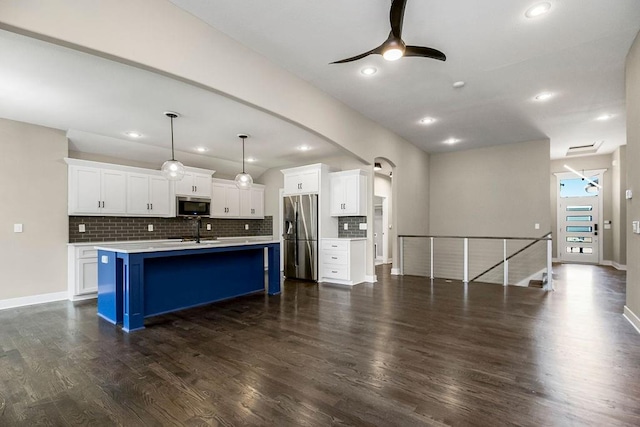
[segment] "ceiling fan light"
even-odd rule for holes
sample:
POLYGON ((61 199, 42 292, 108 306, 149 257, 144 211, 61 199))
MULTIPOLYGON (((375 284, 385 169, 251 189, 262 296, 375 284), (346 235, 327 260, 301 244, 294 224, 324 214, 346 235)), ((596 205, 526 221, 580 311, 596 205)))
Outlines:
POLYGON ((399 59, 404 55, 404 51, 402 50, 398 47, 392 47, 386 50, 385 50, 383 54, 383 58, 388 61, 394 61, 399 59))

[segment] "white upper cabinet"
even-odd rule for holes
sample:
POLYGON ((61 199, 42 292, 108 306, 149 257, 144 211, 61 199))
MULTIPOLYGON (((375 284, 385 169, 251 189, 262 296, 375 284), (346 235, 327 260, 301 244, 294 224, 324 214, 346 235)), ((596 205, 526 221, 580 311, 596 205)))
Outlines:
POLYGON ((131 215, 154 216, 158 217, 170 215, 170 189, 169 182, 163 176, 138 173, 127 173, 127 213, 131 215))
POLYGON ((367 177, 364 171, 358 169, 347 171, 330 173, 330 208, 331 216, 366 216, 367 212, 367 177))
POLYGON ((69 165, 69 214, 108 215, 126 212, 126 173, 121 171, 90 167, 69 165))
POLYGON ((318 193, 320 188, 320 168, 314 164, 310 166, 290 169, 282 171, 284 175, 284 195, 304 194, 313 193, 318 193))
POLYGON ((236 186, 234 181, 223 180, 219 180, 213 180, 211 198, 211 211, 210 216, 216 218, 240 217, 240 191, 236 186))
POLYGON ((249 190, 240 190, 240 217, 245 218, 256 218, 260 219, 264 218, 264 186, 254 184, 249 190))
POLYGON ((202 173, 190 171, 187 171, 182 180, 176 181, 175 190, 176 195, 195 196, 210 198, 212 189, 211 178, 212 173, 202 173))

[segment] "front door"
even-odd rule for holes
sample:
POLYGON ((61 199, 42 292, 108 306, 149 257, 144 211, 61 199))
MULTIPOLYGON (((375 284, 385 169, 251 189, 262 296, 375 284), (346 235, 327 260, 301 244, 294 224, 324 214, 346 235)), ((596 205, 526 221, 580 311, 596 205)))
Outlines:
POLYGON ((599 225, 599 217, 601 190, 597 185, 602 182, 601 175, 589 176, 592 182, 579 178, 572 177, 564 179, 559 177, 558 222, 559 233, 558 244, 558 256, 561 262, 599 263, 600 259, 599 249, 602 230, 599 225))

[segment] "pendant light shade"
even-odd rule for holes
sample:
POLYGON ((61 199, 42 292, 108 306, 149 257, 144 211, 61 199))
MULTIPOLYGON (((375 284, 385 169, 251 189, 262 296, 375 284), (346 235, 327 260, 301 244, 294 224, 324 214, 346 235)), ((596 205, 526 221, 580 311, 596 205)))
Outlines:
POLYGON ((242 141, 242 173, 237 174, 235 178, 235 183, 237 188, 246 190, 251 188, 253 184, 253 179, 249 173, 245 173, 245 159, 244 161, 245 153, 244 146, 245 140, 249 136, 245 134, 238 134, 238 136, 242 141))
POLYGON ((185 168, 183 164, 175 159, 174 150, 173 122, 173 118, 174 119, 180 116, 174 112, 164 112, 165 115, 170 118, 171 126, 171 151, 172 155, 171 159, 164 162, 161 168, 161 172, 163 176, 167 179, 171 181, 178 181, 182 180, 185 174, 185 168))

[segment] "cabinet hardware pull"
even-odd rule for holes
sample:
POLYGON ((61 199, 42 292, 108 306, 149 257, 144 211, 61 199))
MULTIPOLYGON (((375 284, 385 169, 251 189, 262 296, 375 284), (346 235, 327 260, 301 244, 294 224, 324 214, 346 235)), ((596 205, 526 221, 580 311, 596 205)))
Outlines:
POLYGON ((332 245, 332 247, 339 247, 336 245, 332 245))
POLYGON ((153 210, 153 204, 152 203, 150 204, 151 210, 153 210))
POLYGON ((148 202, 147 204, 147 210, 149 210, 150 209, 149 204, 148 202))
POLYGON ((103 200, 102 204, 102 208, 106 207, 105 206, 105 202, 103 200))
POLYGON ((332 273, 337 273, 337 271, 332 271, 332 273))
POLYGON ((332 259, 339 259, 336 257, 332 257, 332 259))
POLYGON ((101 206, 101 202, 99 200, 98 202, 98 208, 102 207, 101 206))

